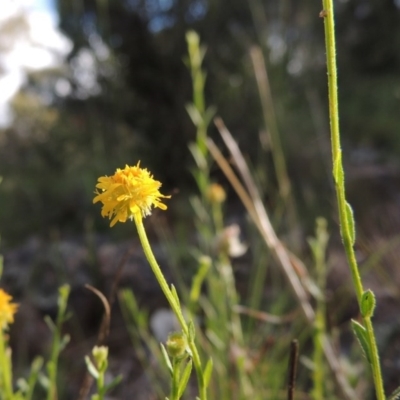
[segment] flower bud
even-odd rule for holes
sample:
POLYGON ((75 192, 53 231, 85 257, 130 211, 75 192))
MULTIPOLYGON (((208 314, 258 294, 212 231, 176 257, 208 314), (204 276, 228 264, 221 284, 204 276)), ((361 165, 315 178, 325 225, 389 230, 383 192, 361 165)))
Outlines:
POLYGON ((179 332, 174 332, 169 335, 167 340, 166 343, 166 348, 168 353, 171 358, 182 358, 186 353, 188 345, 186 336, 183 333, 179 332))
POLYGON ((213 183, 208 187, 207 192, 207 197, 211 204, 218 204, 223 203, 226 199, 226 193, 222 186, 216 183, 213 183))
POLYGON ((96 367, 98 370, 102 370, 104 366, 107 362, 108 354, 108 347, 104 346, 95 346, 92 351, 92 353, 95 363, 96 367))

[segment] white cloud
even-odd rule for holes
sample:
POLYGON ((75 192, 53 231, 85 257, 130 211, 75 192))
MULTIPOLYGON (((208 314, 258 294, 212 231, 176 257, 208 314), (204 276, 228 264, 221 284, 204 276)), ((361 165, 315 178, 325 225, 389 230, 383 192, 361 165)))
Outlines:
POLYGON ((9 102, 22 86, 26 80, 29 72, 61 67, 65 57, 72 50, 72 42, 57 29, 57 19, 48 1, 42 0, 1 0, 0 23, 0 126, 4 127, 11 122, 9 102))
POLYGON ((45 48, 63 56, 71 51, 72 47, 72 42, 60 32, 57 29, 54 18, 50 13, 42 11, 33 11, 28 16, 28 21, 32 43, 45 48))
POLYGON ((8 126, 12 121, 13 117, 11 108, 9 103, 18 91, 25 81, 25 77, 21 71, 16 70, 0 76, 0 128, 4 128, 8 126))

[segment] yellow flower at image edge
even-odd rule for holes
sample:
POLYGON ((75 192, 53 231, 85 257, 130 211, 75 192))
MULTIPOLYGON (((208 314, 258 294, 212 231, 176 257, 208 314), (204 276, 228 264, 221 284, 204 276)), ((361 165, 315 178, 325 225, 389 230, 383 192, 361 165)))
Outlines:
POLYGON ((98 179, 96 195, 92 203, 101 202, 103 205, 101 215, 112 220, 109 226, 113 226, 118 222, 126 222, 127 219, 137 215, 144 217, 151 214, 151 207, 157 207, 163 210, 167 209, 167 206, 161 202, 163 198, 171 198, 161 194, 159 190, 161 183, 155 180, 148 170, 139 167, 140 162, 135 166, 131 167, 126 165, 124 169, 117 169, 114 175, 101 177, 98 179))
POLYGON ((11 303, 12 297, 4 291, 5 290, 0 289, 0 329, 4 329, 8 327, 8 325, 14 322, 14 314, 16 313, 18 305, 14 303, 11 303))

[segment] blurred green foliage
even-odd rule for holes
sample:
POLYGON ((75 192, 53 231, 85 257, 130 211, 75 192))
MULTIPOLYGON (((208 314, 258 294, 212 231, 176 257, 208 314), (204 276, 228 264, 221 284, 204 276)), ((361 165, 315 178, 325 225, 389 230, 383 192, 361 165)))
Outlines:
MULTIPOLYGON (((185 31, 195 29, 208 49, 203 66, 207 73, 206 97, 208 104, 216 105, 218 113, 235 135, 241 148, 260 172, 260 178, 268 182, 268 193, 273 203, 277 184, 269 172, 271 164, 268 142, 258 145, 263 122, 257 87, 249 52, 251 45, 260 45, 264 53, 282 141, 295 194, 304 207, 319 207, 319 194, 330 190, 326 177, 327 117, 323 32, 319 6, 311 1, 300 5, 294 1, 224 0, 112 0, 57 0, 61 29, 73 42, 74 46, 63 71, 48 71, 32 75, 28 85, 14 100, 15 123, 0 135, 0 173, 4 178, 1 193, 0 223, 5 243, 16 242, 33 233, 48 234, 53 230, 77 233, 98 214, 90 207, 96 176, 113 173, 116 167, 141 161, 164 184, 165 192, 194 190, 194 183, 189 171, 190 157, 187 147, 196 134, 185 108, 191 97, 190 76, 183 62, 186 58, 185 31), (70 91, 62 95, 55 90, 61 79, 69 83, 70 91), (88 76, 79 74, 89 60, 94 66, 88 76), (308 181, 298 177, 307 170, 308 181), (43 92, 51 99, 43 102, 43 92), (87 84, 91 79, 95 82, 90 88, 87 84)), ((400 136, 396 134, 400 125, 400 87, 399 82, 400 10, 392 0, 349 1, 337 3, 339 75, 342 132, 349 159, 351 151, 361 145, 380 151, 384 158, 397 157, 400 152, 400 136)), ((97 230, 107 225, 97 219, 97 230)))

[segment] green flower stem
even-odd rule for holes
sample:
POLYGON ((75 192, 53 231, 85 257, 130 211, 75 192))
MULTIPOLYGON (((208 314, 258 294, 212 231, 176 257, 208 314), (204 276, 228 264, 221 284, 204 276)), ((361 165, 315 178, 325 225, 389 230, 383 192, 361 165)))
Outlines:
MULTIPOLYGON (((329 104, 330 121, 332 154, 334 169, 334 174, 336 185, 336 190, 340 221, 340 226, 341 234, 351 273, 359 306, 361 307, 361 298, 364 291, 355 255, 353 244, 353 233, 347 205, 346 201, 343 168, 341 156, 341 150, 339 122, 337 82, 336 51, 334 28, 334 19, 333 0, 323 0, 323 10, 321 14, 324 19, 326 52, 328 76, 329 104)), ((370 316, 363 318, 364 326, 366 330, 371 357, 371 364, 377 399, 381 400, 385 399, 378 352, 373 328, 370 316)))
POLYGON ((180 372, 180 361, 175 358, 175 359, 172 360, 173 369, 172 380, 172 386, 170 400, 179 400, 178 390, 179 386, 180 372))
POLYGON ((7 353, 6 342, 4 336, 4 332, 0 326, 0 374, 1 372, 0 381, 0 389, 5 396, 5 400, 9 400, 13 399, 12 383, 10 365, 7 353))
POLYGON ((134 220, 145 255, 156 278, 173 311, 175 314, 181 326, 183 332, 188 339, 188 344, 192 353, 193 363, 195 367, 198 381, 200 400, 207 400, 207 395, 206 388, 204 384, 203 374, 200 357, 194 341, 189 339, 190 337, 189 332, 189 328, 184 318, 180 305, 176 300, 155 258, 150 245, 144 228, 142 216, 139 214, 134 214, 134 220))
POLYGON ((99 371, 99 375, 96 383, 97 385, 98 394, 96 395, 95 400, 104 400, 104 396, 106 392, 105 389, 105 371, 101 370, 99 371))

